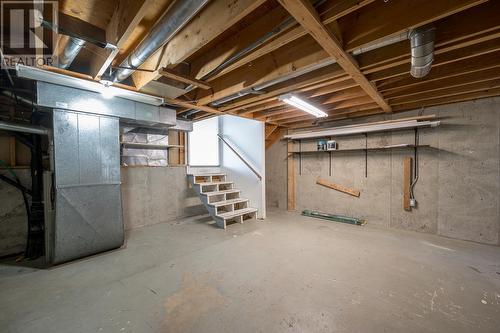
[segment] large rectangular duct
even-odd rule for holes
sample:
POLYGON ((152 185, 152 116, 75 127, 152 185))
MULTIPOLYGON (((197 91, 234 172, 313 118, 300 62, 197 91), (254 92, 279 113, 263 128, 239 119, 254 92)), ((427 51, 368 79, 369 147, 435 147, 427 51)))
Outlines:
POLYGON ((118 97, 106 98, 100 93, 39 81, 37 84, 37 99, 36 103, 41 107, 65 109, 88 113, 118 117, 125 122, 149 126, 169 127, 177 125, 175 110, 118 97))
POLYGON ((123 244, 124 236, 120 187, 120 163, 119 118, 102 115, 95 115, 56 109, 53 113, 54 166, 55 206, 55 217, 52 228, 53 234, 52 244, 49 244, 51 257, 49 261, 54 264, 60 263, 119 247, 123 244))

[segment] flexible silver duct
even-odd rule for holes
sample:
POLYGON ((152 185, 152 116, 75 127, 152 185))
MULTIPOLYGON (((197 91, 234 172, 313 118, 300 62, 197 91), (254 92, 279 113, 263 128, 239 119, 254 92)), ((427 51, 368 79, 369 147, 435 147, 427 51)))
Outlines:
POLYGON ((155 26, 151 32, 121 64, 119 69, 114 72, 113 77, 113 82, 119 82, 124 80, 128 77, 154 53, 161 47, 169 41, 209 2, 209 0, 177 0, 174 4, 155 26))
POLYGON ((84 40, 74 37, 70 37, 67 44, 60 54, 57 55, 58 67, 65 69, 69 68, 70 66, 85 44, 84 40))
POLYGON ((426 76, 430 72, 434 57, 435 27, 428 25, 412 30, 409 35, 411 46, 411 65, 410 74, 416 78, 421 78, 426 76))

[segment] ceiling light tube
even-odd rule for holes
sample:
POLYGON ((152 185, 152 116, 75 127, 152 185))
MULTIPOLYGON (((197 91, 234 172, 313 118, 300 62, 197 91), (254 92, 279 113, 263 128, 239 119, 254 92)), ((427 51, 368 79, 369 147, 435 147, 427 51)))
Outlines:
POLYGON ((287 94, 279 97, 279 101, 280 100, 286 103, 306 112, 318 118, 325 117, 329 116, 328 115, 328 114, 318 108, 298 97, 292 94, 287 94))

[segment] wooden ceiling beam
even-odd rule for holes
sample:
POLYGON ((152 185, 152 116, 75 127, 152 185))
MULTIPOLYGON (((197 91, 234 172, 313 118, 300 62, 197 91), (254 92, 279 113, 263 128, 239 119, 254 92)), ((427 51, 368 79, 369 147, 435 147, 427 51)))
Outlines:
POLYGON ((398 105, 394 106, 394 110, 399 112, 414 109, 433 106, 453 103, 457 103, 465 101, 479 99, 483 98, 496 96, 500 95, 500 88, 496 87, 498 88, 489 89, 482 91, 475 92, 446 97, 439 97, 430 99, 422 100, 416 102, 398 105))
POLYGON ((423 100, 435 98, 442 98, 469 93, 488 90, 500 87, 500 79, 491 80, 478 83, 476 82, 462 85, 458 87, 445 87, 442 89, 431 92, 422 92, 414 95, 403 97, 395 98, 390 100, 392 106, 396 105, 405 104, 416 102, 423 100))
MULTIPOLYGON (((331 97, 331 99, 320 107, 327 112, 338 109, 374 102, 361 90, 361 94, 359 90, 350 92, 336 98, 331 97), (334 110, 332 109, 333 106, 330 104, 334 104, 334 110)), ((267 120, 275 121, 296 116, 306 115, 306 113, 296 108, 290 107, 276 110, 268 110, 267 113, 256 117, 254 114, 254 118, 264 118, 267 120)), ((319 102, 315 104, 320 104, 319 102)))
MULTIPOLYGON (((436 53, 433 62, 431 71, 437 67, 462 60, 479 56, 498 51, 500 50, 500 39, 497 38, 466 47, 456 49, 450 52, 442 53, 436 53)), ((410 61, 409 57, 407 63, 372 73, 367 75, 367 78, 371 81, 380 81, 407 74, 410 68, 410 61)), ((499 35, 500 37, 500 30, 499 35)))
POLYGON ((224 114, 224 113, 217 109, 212 107, 204 106, 200 106, 184 101, 177 99, 175 99, 163 97, 165 102, 165 103, 179 106, 191 109, 196 109, 207 112, 213 114, 224 114))
POLYGON ((267 89, 265 94, 245 98, 221 107, 219 108, 223 111, 233 111, 238 110, 245 106, 251 105, 253 103, 258 103, 262 100, 269 98, 274 97, 303 88, 309 85, 317 84, 319 82, 328 81, 331 83, 340 82, 349 78, 342 69, 336 64, 334 64, 309 73, 276 85, 271 89, 267 89))
POLYGON ((154 0, 119 0, 115 11, 106 29, 106 41, 111 44, 115 45, 116 49, 111 50, 105 49, 95 49, 94 52, 98 53, 91 60, 89 65, 90 71, 90 75, 94 77, 94 79, 98 79, 112 63, 115 58, 119 53, 123 46, 130 37, 134 29, 139 25, 147 10, 150 7, 154 0))
MULTIPOLYGON (((307 98, 319 97, 325 95, 337 92, 341 93, 346 89, 357 87, 356 83, 349 79, 343 82, 326 86, 328 88, 326 89, 319 88, 309 93, 308 87, 296 90, 300 92, 307 98), (322 89, 321 91, 318 89, 322 89)), ((279 100, 275 97, 268 102, 260 104, 257 104, 257 106, 252 108, 246 106, 237 114, 247 114, 251 113, 254 114, 254 118, 257 118, 267 113, 275 111, 274 109, 282 109, 287 105, 279 100)))
POLYGON ((265 144, 265 148, 266 150, 270 148, 273 144, 283 137, 283 136, 285 133, 286 129, 282 127, 277 126, 276 128, 269 137, 266 137, 265 144))
POLYGON ((270 135, 276 130, 278 126, 277 125, 273 125, 267 124, 265 126, 265 139, 267 140, 270 135))
POLYGON ((389 79, 382 81, 378 84, 378 89, 382 92, 402 87, 406 87, 418 85, 424 82, 428 82, 448 77, 452 77, 500 66, 500 51, 491 53, 472 58, 462 60, 434 68, 426 77, 420 79, 416 79, 407 74, 403 76, 389 79))
POLYGON ((198 100, 198 104, 206 105, 214 101, 237 93, 243 90, 251 88, 292 74, 298 71, 305 71, 319 66, 328 62, 328 58, 326 52, 313 40, 306 36, 292 43, 286 48, 280 49, 256 60, 252 64, 251 68, 243 67, 239 68, 215 80, 209 81, 214 90, 210 92, 198 90, 196 95, 193 99, 198 100))
POLYGON ((266 121, 270 121, 279 122, 290 119, 300 117, 305 117, 305 116, 309 117, 313 117, 314 116, 310 115, 303 111, 297 110, 299 109, 295 109, 293 110, 289 110, 288 112, 277 115, 273 115, 268 117, 266 117, 266 121))
POLYGON ((424 0, 416 1, 377 1, 367 6, 354 15, 349 15, 339 19, 339 25, 342 27, 345 49, 350 51, 361 46, 384 37, 397 33, 408 31, 408 30, 443 18, 478 5, 488 0, 452 0, 446 1, 424 0))
POLYGON ((152 73, 137 71, 132 75, 133 81, 137 88, 141 88, 152 80, 157 80, 160 76, 157 69, 164 67, 170 68, 182 62, 213 40, 222 33, 265 2, 265 0, 222 0, 218 1, 212 1, 192 20, 162 48, 153 54, 140 68, 145 69, 152 69, 156 71, 152 73))
MULTIPOLYGON (((500 12, 500 2, 496 1, 491 1, 462 12, 449 16, 434 23, 436 29, 435 50, 435 54, 453 51, 458 48, 464 47, 495 38, 500 26, 497 13, 500 12)), ((365 74, 402 64, 410 62, 410 46, 409 41, 404 41, 377 49, 361 54, 356 57, 360 66, 365 74)))
POLYGON ((428 82, 422 82, 417 85, 409 87, 402 87, 399 89, 395 89, 385 92, 384 96, 389 99, 393 98, 409 96, 426 92, 430 92, 438 90, 461 86, 466 84, 479 83, 500 78, 500 67, 497 67, 488 69, 456 76, 454 77, 440 79, 428 82))
MULTIPOLYGON (((301 93, 306 94, 310 97, 320 96, 326 94, 357 86, 347 75, 343 75, 345 76, 335 78, 330 80, 321 81, 320 83, 316 83, 305 85, 298 87, 298 89, 295 85, 293 91, 301 93), (310 91, 316 94, 315 96, 309 96, 310 91), (321 88, 327 88, 320 91, 321 88)), ((243 110, 250 110, 251 113, 252 107, 258 107, 263 104, 272 102, 277 100, 277 96, 275 94, 274 97, 270 97, 247 104, 245 104, 238 109, 243 110)))
MULTIPOLYGON (((238 31, 215 45, 206 52, 197 56, 190 62, 191 68, 191 75, 195 77, 200 78, 215 69, 223 63, 229 58, 255 42, 256 39, 274 29, 276 25, 286 19, 290 15, 280 6, 278 6, 239 31, 238 31)), ((242 66, 241 59, 225 69, 207 79, 207 81, 213 80, 227 72, 231 71, 242 66)), ((259 53, 256 49, 252 54, 255 56, 252 60, 257 59, 259 53)))
POLYGON ((173 80, 191 85, 207 90, 211 89, 211 86, 205 82, 200 80, 195 79, 178 73, 171 69, 165 68, 165 67, 159 70, 159 74, 165 77, 173 80))
POLYGON ((299 129, 304 128, 313 127, 334 121, 361 117, 382 114, 387 114, 381 109, 377 107, 376 108, 372 108, 364 110, 356 111, 350 111, 342 112, 338 114, 325 118, 318 120, 305 120, 287 124, 287 126, 292 129, 299 129))
MULTIPOLYGON (((274 60, 272 55, 268 54, 257 59, 258 63, 255 63, 250 67, 243 71, 236 70, 228 73, 217 79, 213 82, 219 82, 219 88, 215 87, 214 94, 211 95, 201 92, 191 99, 198 99, 198 104, 207 104, 216 99, 228 96, 224 93, 218 93, 218 89, 225 89, 227 93, 233 93, 253 86, 256 80, 255 75, 259 64, 267 62, 271 64, 274 60), (246 78, 250 78, 250 82, 241 82, 242 77, 246 78), (264 62, 263 58, 270 58, 264 62)), ((408 23, 418 25, 424 22, 432 21, 446 16, 458 11, 458 7, 464 9, 479 3, 481 1, 461 1, 461 6, 457 6, 455 2, 451 5, 447 2, 438 2, 431 0, 422 0, 417 3, 423 8, 434 8, 435 11, 421 13, 417 16, 420 21, 417 21, 412 18, 408 23), (432 5, 437 2, 438 6, 432 5)), ((246 104, 251 103, 268 98, 268 95, 264 96, 255 96, 242 99, 242 101, 234 102, 222 107, 221 110, 237 109, 246 104)), ((295 40, 296 46, 287 43, 287 48, 280 48, 273 53, 280 56, 283 53, 290 52, 290 49, 300 49, 302 45, 295 40)), ((387 24, 388 20, 384 17, 379 16, 374 26, 364 26, 365 31, 361 34, 370 34, 370 31, 376 28, 378 24, 387 24)), ((399 22, 392 27, 392 30, 386 30, 390 34, 405 32, 409 27, 399 22)), ((291 64, 290 69, 296 70, 295 65, 291 64)), ((316 45, 311 52, 318 52, 316 45)), ((324 51, 323 57, 327 58, 328 54, 324 51)), ((295 87, 285 92, 291 91, 301 87, 295 87)), ((375 3, 367 6, 364 10, 376 4, 375 3)), ((314 61, 319 61, 319 58, 314 58, 314 61)), ((343 32, 344 27, 339 23, 343 32)), ((305 62, 303 66, 308 66, 305 62)), ((382 6, 380 3, 376 6, 382 6)))
MULTIPOLYGON (((370 100, 366 100, 361 104, 357 101, 353 100, 350 104, 347 100, 342 106, 336 107, 332 109, 325 111, 330 115, 328 116, 333 116, 342 112, 355 112, 367 110, 372 109, 380 109, 379 105, 370 100)), ((281 118, 281 121, 277 122, 280 124, 287 124, 305 120, 312 118, 317 119, 315 120, 319 121, 323 118, 317 118, 304 112, 303 111, 302 115, 298 115, 293 117, 281 118)), ((278 121, 275 119, 269 119, 272 121, 278 121)))
POLYGON ((288 106, 283 106, 282 108, 278 108, 261 112, 256 112, 258 113, 253 114, 253 118, 256 119, 261 120, 265 120, 269 118, 270 117, 279 115, 296 111, 298 110, 288 106))
POLYGON ((368 95, 386 112, 390 112, 391 108, 372 84, 368 81, 359 68, 355 59, 347 52, 343 48, 337 37, 325 27, 321 21, 319 16, 314 8, 307 0, 278 0, 282 6, 290 12, 290 13, 304 28, 325 50, 330 56, 334 58, 337 62, 368 95))
POLYGON ((275 100, 270 102, 262 104, 254 108, 248 109, 246 108, 239 112, 238 113, 237 111, 238 115, 254 113, 260 111, 272 109, 278 107, 283 107, 285 104, 279 100, 275 100))
POLYGON ((361 89, 358 87, 355 87, 347 89, 331 94, 330 94, 319 99, 315 99, 312 101, 316 101, 325 107, 326 105, 341 101, 347 99, 355 98, 360 97, 366 97, 366 93, 361 89))
POLYGON ((358 84, 351 79, 350 78, 346 80, 345 81, 326 85, 322 87, 310 89, 311 88, 305 88, 308 90, 302 90, 308 92, 308 96, 311 98, 317 97, 336 92, 355 87, 358 87, 358 84))
MULTIPOLYGON (((193 74, 197 77, 201 77, 212 69, 219 65, 230 56, 254 42, 258 36, 262 36, 274 28, 290 15, 281 6, 276 8, 266 15, 252 24, 215 47, 208 54, 204 54, 194 60, 192 64, 193 70, 193 74)), ((209 79, 212 80, 247 64, 259 58, 276 50, 281 47, 294 41, 308 34, 303 27, 292 24, 292 28, 281 33, 259 47, 254 51, 243 57, 219 73, 209 79)), ((340 2, 326 3, 320 7, 321 19, 324 24, 332 23, 339 18, 355 11, 373 2, 374 0, 348 0, 340 2)))

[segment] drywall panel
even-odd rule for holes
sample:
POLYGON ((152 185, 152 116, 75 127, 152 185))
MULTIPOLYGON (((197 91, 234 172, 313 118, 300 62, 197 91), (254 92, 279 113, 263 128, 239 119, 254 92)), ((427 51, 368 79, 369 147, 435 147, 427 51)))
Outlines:
POLYGON ((258 218, 265 218, 266 214, 265 195, 265 134, 264 123, 249 119, 227 115, 219 118, 220 134, 260 175, 261 179, 240 159, 234 151, 221 141, 220 143, 221 157, 221 167, 227 174, 229 179, 235 181, 235 187, 242 191, 242 197, 250 199, 250 205, 259 209, 258 218))
POLYGON ((193 123, 193 131, 188 133, 188 164, 191 166, 218 166, 220 162, 219 157, 219 144, 217 135, 219 132, 219 122, 218 117, 213 117, 208 119, 193 123))

